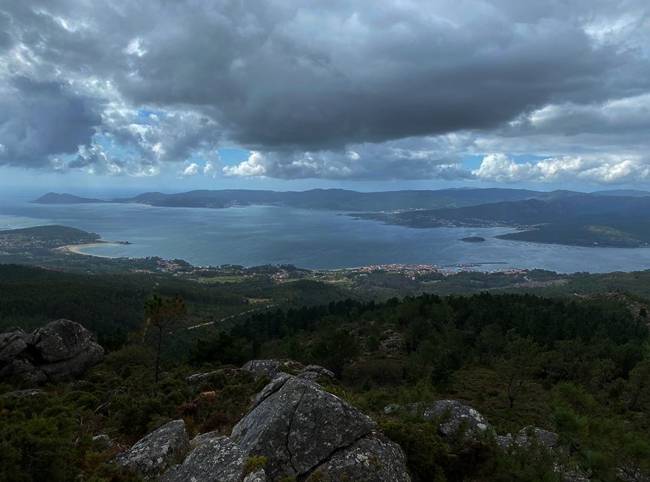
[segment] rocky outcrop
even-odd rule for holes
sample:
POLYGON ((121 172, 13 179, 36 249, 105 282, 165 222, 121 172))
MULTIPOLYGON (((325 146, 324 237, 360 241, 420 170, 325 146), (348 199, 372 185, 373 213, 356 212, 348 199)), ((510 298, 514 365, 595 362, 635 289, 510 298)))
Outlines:
POLYGON ((386 415, 392 415, 405 412, 411 415, 420 417, 424 420, 433 421, 438 424, 438 432, 444 438, 458 440, 462 442, 477 442, 485 439, 485 435, 493 435, 497 446, 505 450, 514 446, 527 448, 535 446, 551 450, 558 448, 560 439, 556 433, 538 427, 530 426, 524 427, 514 436, 509 433, 505 435, 496 435, 486 418, 479 412, 473 408, 457 400, 440 400, 430 403, 415 403, 404 406, 397 404, 386 405, 383 410, 386 415))
POLYGON ((355 442, 370 433, 376 426, 371 419, 339 398, 323 390, 319 385, 307 380, 291 377, 264 399, 234 427, 232 436, 247 454, 262 455, 269 459, 268 471, 271 478, 281 474, 296 476, 307 473, 329 457, 337 450, 350 446, 355 442))
POLYGON ((456 400, 440 400, 428 405, 422 407, 422 418, 426 420, 439 420, 439 425, 438 430, 441 435, 446 438, 459 437, 465 440, 476 440, 483 436, 491 427, 485 418, 475 409, 456 400))
POLYGON ((80 375, 103 359, 104 351, 94 340, 92 333, 79 324, 68 320, 57 320, 29 334, 21 330, 16 330, 6 333, 0 334, 0 379, 15 378, 31 383, 41 383, 47 381, 55 381, 80 375))
POLYGON ((157 478, 165 482, 191 481, 196 482, 267 482, 283 480, 322 481, 410 482, 404 454, 399 446, 377 432, 374 421, 338 397, 326 391, 316 383, 300 376, 293 376, 280 371, 256 397, 249 412, 234 428, 230 437, 213 432, 198 435, 188 443, 183 420, 171 422, 146 436, 126 452, 117 457, 117 463, 134 471, 146 478, 157 478))
POLYGON ((80 324, 67 320, 62 319, 50 323, 45 326, 34 331, 31 338, 31 343, 42 359, 48 363, 54 363, 70 359, 80 354, 84 353, 94 344, 94 336, 80 324))
POLYGON ((565 448, 560 445, 559 436, 555 433, 538 427, 530 426, 526 426, 517 433, 514 437, 510 434, 496 436, 495 440, 498 447, 505 451, 510 451, 517 448, 541 450, 555 456, 556 462, 553 469, 563 482, 589 482, 590 478, 578 467, 568 466, 559 461, 564 460, 563 454, 566 455, 565 448))
POLYGON ((129 450, 120 454, 116 458, 117 464, 147 479, 154 479, 170 467, 182 459, 189 449, 189 440, 184 420, 175 420, 164 425, 142 438, 129 450))
POLYGON ((387 481, 396 482, 405 482, 411 480, 405 470, 405 457, 400 447, 386 438, 378 434, 372 434, 359 440, 346 449, 336 453, 328 460, 315 469, 305 481, 310 482, 331 482, 346 481, 383 482, 387 481))
POLYGON ((505 435, 497 435, 495 438, 495 442, 497 446, 503 450, 506 450, 513 446, 514 439, 513 438, 512 434, 509 433, 505 435))
POLYGON ((395 415, 403 413, 431 421, 437 425, 438 432, 447 442, 458 450, 458 454, 471 453, 476 449, 488 444, 493 440, 497 447, 508 453, 519 448, 528 449, 542 449, 555 456, 556 460, 554 470, 563 482, 588 482, 589 478, 577 467, 569 467, 561 464, 563 449, 560 444, 559 436, 555 433, 538 427, 530 426, 524 427, 514 436, 509 433, 505 435, 497 435, 485 417, 473 408, 456 400, 439 400, 431 403, 420 402, 406 405, 392 404, 386 405, 383 410, 385 415, 395 415))
POLYGON ((539 427, 527 426, 520 430, 520 431, 514 439, 514 443, 519 446, 524 447, 538 446, 550 450, 557 448, 559 443, 559 438, 557 434, 540 428, 539 427))
POLYGON ((559 447, 559 438, 557 434, 553 432, 537 427, 531 426, 527 426, 520 430, 514 437, 509 433, 505 435, 499 435, 494 438, 499 447, 505 450, 515 447, 521 447, 526 448, 537 447, 549 450, 553 450, 559 447))
POLYGON ((405 458, 401 448, 375 431, 376 425, 370 418, 331 393, 325 391, 318 384, 303 378, 284 375, 272 381, 257 397, 253 409, 233 429, 232 437, 247 455, 261 455, 267 458, 266 472, 272 481, 284 477, 295 477, 301 480, 344 480, 377 481, 390 480, 398 482, 410 480, 405 465, 405 458))
POLYGON ((473 408, 457 400, 440 400, 430 403, 414 403, 404 406, 396 404, 391 404, 384 407, 384 414, 389 415, 405 412, 412 416, 416 416, 428 421, 435 421, 438 425, 438 431, 443 438, 450 439, 455 439, 465 442, 471 441, 476 442, 492 431, 491 426, 482 414, 473 408))
POLYGON ((241 482, 244 476, 246 458, 243 451, 230 438, 223 436, 205 437, 188 455, 182 463, 168 471, 161 479, 162 482, 209 481, 232 482, 241 482))
POLYGON ((309 365, 305 367, 301 363, 291 360, 284 360, 267 359, 263 360, 252 360, 243 365, 242 369, 251 373, 257 378, 267 377, 272 379, 282 373, 292 374, 302 378, 314 381, 321 379, 334 379, 335 376, 333 372, 319 365, 309 365))
POLYGON ((21 330, 16 330, 0 334, 0 363, 5 363, 10 362, 16 358, 20 354, 26 350, 31 339, 30 335, 27 334, 21 330))

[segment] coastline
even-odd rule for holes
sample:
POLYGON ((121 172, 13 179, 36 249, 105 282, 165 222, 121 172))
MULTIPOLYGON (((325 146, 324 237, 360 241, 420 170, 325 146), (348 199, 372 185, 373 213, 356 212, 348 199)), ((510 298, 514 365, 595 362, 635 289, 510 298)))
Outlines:
POLYGON ((99 241, 92 243, 78 244, 66 245, 55 248, 54 250, 65 254, 74 254, 86 256, 97 257, 101 258, 112 259, 117 258, 114 256, 104 255, 93 253, 89 253, 82 251, 85 249, 98 247, 103 246, 117 246, 119 243, 108 241, 99 241))

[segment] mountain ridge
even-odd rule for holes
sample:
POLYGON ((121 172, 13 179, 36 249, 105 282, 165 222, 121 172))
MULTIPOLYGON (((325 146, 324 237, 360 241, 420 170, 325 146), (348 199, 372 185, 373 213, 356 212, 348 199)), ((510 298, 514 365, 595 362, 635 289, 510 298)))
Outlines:
POLYGON ((520 189, 486 188, 454 188, 435 190, 407 190, 364 192, 341 189, 314 189, 303 191, 284 191, 233 189, 223 190, 196 190, 178 193, 146 192, 130 197, 117 198, 105 201, 79 197, 71 194, 49 193, 34 201, 43 204, 68 204, 94 202, 138 203, 161 207, 184 207, 225 208, 235 206, 262 205, 274 205, 310 209, 319 209, 359 211, 404 210, 468 206, 501 201, 514 201, 534 198, 549 199, 577 194, 570 191, 553 191, 549 192, 520 189))

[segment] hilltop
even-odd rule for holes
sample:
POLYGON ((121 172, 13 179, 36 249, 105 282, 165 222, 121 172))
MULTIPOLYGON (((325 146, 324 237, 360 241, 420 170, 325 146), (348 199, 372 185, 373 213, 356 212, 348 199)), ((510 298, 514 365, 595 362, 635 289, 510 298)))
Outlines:
POLYGON ((79 204, 100 203, 104 203, 108 201, 98 199, 81 197, 75 195, 64 193, 57 193, 51 192, 44 195, 33 201, 34 203, 41 204, 79 204))

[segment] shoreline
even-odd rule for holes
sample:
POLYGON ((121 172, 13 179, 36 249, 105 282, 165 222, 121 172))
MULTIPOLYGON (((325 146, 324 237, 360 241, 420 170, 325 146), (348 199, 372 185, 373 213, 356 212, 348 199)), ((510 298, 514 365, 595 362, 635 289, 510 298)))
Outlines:
POLYGON ((89 253, 82 251, 85 249, 98 247, 103 246, 116 246, 120 244, 115 242, 107 241, 99 241, 92 243, 78 244, 66 245, 55 248, 54 250, 65 254, 75 254, 79 255, 103 258, 108 259, 115 259, 119 257, 93 253, 89 253))

